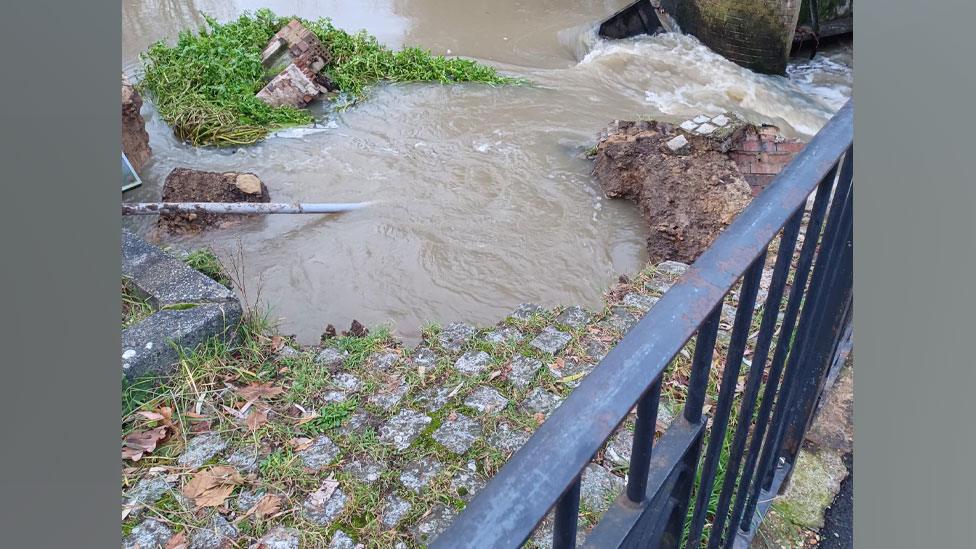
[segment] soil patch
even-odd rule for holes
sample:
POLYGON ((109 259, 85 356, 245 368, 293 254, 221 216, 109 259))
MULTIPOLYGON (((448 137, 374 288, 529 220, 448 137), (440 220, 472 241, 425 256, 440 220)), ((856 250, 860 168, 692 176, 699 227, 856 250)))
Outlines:
MULTIPOLYGON (((266 186, 256 175, 249 173, 226 172, 222 173, 201 171, 184 168, 176 168, 166 177, 162 194, 162 202, 248 202, 265 203, 270 202, 270 195, 266 186)), ((159 227, 174 233, 188 233, 197 232, 205 228, 215 226, 225 227, 237 220, 255 216, 229 215, 202 213, 189 213, 185 214, 161 214, 158 221, 159 227)))

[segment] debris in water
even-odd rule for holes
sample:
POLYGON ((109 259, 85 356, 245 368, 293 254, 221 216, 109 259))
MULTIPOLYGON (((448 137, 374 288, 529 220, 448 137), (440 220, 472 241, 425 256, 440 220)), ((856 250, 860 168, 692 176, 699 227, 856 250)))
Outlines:
MULTIPOLYGON (((163 187, 162 202, 219 202, 223 203, 256 202, 270 203, 270 195, 266 186, 255 174, 231 172, 221 173, 203 171, 185 168, 175 168, 167 177, 163 187)), ((229 224, 232 220, 247 216, 204 213, 160 214, 158 224, 173 233, 195 233, 205 228, 229 224)))

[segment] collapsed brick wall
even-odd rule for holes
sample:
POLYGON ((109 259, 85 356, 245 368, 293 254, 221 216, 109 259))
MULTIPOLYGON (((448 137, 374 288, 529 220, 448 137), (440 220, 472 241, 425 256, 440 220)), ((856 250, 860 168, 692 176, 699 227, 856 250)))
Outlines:
POLYGON ((758 127, 749 127, 745 128, 741 137, 733 146, 729 153, 731 157, 736 163, 740 172, 752 188, 752 196, 758 195, 773 179, 804 147, 806 143, 796 140, 783 138, 775 126, 765 125, 758 127))

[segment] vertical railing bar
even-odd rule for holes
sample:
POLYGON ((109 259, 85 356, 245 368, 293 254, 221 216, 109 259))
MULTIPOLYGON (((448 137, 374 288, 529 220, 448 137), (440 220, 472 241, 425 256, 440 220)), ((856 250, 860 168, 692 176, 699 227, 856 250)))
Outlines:
POLYGON ((696 503, 687 544, 688 549, 699 547, 706 518, 706 513, 720 456, 724 442, 731 406, 748 336, 759 286, 766 257, 765 248, 744 273, 731 339, 720 386, 715 415, 712 419, 708 447, 702 469, 701 479, 696 496, 696 503))
MULTIPOLYGON (((764 443, 774 402, 777 398, 777 389, 787 385, 789 372, 783 378, 782 385, 778 384, 783 371, 793 335, 822 227, 839 166, 835 165, 819 184, 807 227, 786 309, 757 420, 757 428, 750 445, 749 454, 745 468, 745 475, 751 480, 760 471, 764 471, 767 465, 761 459, 764 443)), ((748 531, 762 487, 762 475, 759 474, 754 486, 744 485, 733 508, 733 516, 741 515, 741 529, 748 531)))
POLYGON ((813 327, 813 322, 821 304, 820 296, 827 267, 833 262, 834 248, 841 222, 841 217, 847 202, 852 183, 851 170, 853 153, 851 147, 845 156, 821 240, 821 250, 816 259, 800 319, 795 341, 787 359, 786 373, 789 383, 784 378, 784 390, 774 409, 769 448, 764 447, 758 479, 762 479, 762 485, 765 490, 770 487, 777 464, 779 447, 789 409, 792 405, 792 396, 800 373, 798 365, 813 327))
POLYGON ((719 302, 699 328, 696 341, 689 382, 689 386, 684 405, 683 415, 687 421, 694 424, 700 422, 707 389, 710 368, 712 364, 714 351, 723 303, 719 302))
POLYGON ((578 476, 556 503, 554 510, 553 549, 573 549, 576 545, 580 497, 581 476, 578 476))
POLYGON ((626 493, 629 500, 634 503, 642 503, 646 498, 647 482, 651 455, 656 427, 662 381, 659 377, 638 402, 633 441, 626 493))
MULTIPOLYGON (((708 545, 710 549, 717 548, 721 542, 732 497, 736 482, 760 387, 775 329, 797 238, 802 221, 804 211, 801 207, 787 223, 781 236, 771 282, 758 334, 752 362, 742 397, 737 425, 727 464, 725 476, 717 505, 712 531, 708 545)), ((741 490, 745 490, 748 485, 739 484, 741 490)))

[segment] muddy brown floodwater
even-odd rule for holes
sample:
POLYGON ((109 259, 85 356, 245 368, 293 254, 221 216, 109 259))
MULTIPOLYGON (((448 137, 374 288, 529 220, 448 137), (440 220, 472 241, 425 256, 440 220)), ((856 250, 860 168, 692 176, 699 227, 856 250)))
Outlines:
MULTIPOLYGON (((845 102, 853 87, 852 50, 848 44, 832 48, 813 61, 791 62, 789 78, 757 75, 728 62, 688 36, 661 35, 609 42, 596 39, 595 26, 629 1, 503 0, 492 1, 385 0, 123 0, 123 71, 139 80, 138 54, 156 40, 174 40, 180 31, 201 26, 201 10, 223 21, 262 7, 308 18, 327 16, 347 31, 364 28, 389 46, 419 45, 439 54, 464 56, 495 65, 502 73, 527 78, 531 85, 508 87, 424 84, 386 85, 375 88, 369 100, 341 113, 331 112, 326 104, 315 106, 316 128, 286 130, 254 146, 230 150, 199 149, 178 143, 147 100, 144 109, 154 155, 141 174, 145 185, 125 195, 127 201, 158 201, 165 176, 175 167, 256 173, 265 181, 275 202, 378 201, 372 208, 337 216, 272 216, 192 237, 168 238, 162 243, 187 248, 210 245, 227 261, 241 253, 246 296, 271 306, 284 334, 296 334, 302 343, 315 343, 328 322, 344 329, 354 317, 368 325, 386 324, 408 341, 417 338, 424 323, 459 320, 492 324, 525 300, 548 306, 576 304, 598 307, 601 294, 619 274, 637 272, 645 260, 643 224, 633 203, 605 199, 581 154, 595 143, 598 132, 614 119, 650 118, 675 121, 702 112, 736 111, 748 121, 777 123, 788 135, 809 137, 845 102)), ((126 225, 146 233, 152 219, 128 219, 126 225)))

